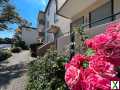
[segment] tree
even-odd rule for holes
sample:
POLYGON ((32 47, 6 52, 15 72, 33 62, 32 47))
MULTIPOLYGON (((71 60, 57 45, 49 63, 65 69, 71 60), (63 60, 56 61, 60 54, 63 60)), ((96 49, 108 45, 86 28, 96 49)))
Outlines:
POLYGON ((0 0, 0 30, 8 29, 8 24, 12 24, 16 23, 19 24, 22 20, 22 19, 17 12, 14 6, 9 3, 9 0, 0 0))
POLYGON ((4 39, 0 38, 0 44, 3 44, 3 40, 4 39))
POLYGON ((12 39, 10 38, 4 38, 5 43, 8 44, 12 44, 12 39))
POLYGON ((0 44, 12 44, 13 43, 11 38, 3 38, 5 39, 1 38, 0 39, 0 44))

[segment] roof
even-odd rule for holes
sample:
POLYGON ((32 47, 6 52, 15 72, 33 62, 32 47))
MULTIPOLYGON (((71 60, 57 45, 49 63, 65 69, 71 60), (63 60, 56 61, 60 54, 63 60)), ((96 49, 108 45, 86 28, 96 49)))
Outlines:
MULTIPOLYGON (((51 2, 52 1, 54 0, 49 0, 49 1, 46 7, 45 12, 46 13, 48 9, 51 2)), ((57 6, 57 0, 55 0, 56 4, 57 6)))
POLYGON ((49 0, 45 10, 46 13, 47 11, 49 6, 52 0, 49 0))

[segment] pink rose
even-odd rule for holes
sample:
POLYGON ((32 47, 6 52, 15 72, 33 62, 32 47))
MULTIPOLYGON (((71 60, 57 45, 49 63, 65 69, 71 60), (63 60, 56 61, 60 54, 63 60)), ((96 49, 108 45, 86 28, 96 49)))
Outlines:
POLYGON ((81 79, 81 84, 82 90, 99 90, 97 89, 102 90, 109 90, 110 86, 110 80, 101 76, 101 75, 95 73, 92 69, 88 68, 89 69, 85 69, 81 74, 81 78, 80 81, 81 79))
POLYGON ((98 55, 94 55, 96 56, 92 56, 90 61, 89 64, 89 68, 93 70, 96 74, 98 74, 102 76, 111 76, 112 77, 116 76, 117 73, 114 71, 114 67, 111 63, 107 62, 106 58, 103 57, 98 55))
POLYGON ((91 48, 92 47, 94 42, 93 43, 93 39, 86 39, 85 42, 86 45, 91 48))
POLYGON ((108 25, 107 24, 106 33, 111 33, 120 31, 120 23, 113 23, 108 25))
MULTIPOLYGON (((110 90, 110 80, 106 78, 104 78, 101 76, 97 74, 93 74, 95 75, 90 75, 86 78, 88 82, 86 83, 89 83, 94 89, 92 90, 110 90)), ((89 88, 89 90, 90 90, 90 89, 89 88)))
POLYGON ((71 60, 69 63, 70 64, 77 68, 80 68, 82 65, 83 61, 87 60, 87 59, 84 55, 78 54, 76 54, 71 60))
POLYGON ((106 43, 112 39, 112 37, 108 35, 104 34, 99 34, 101 35, 97 35, 91 39, 86 40, 85 42, 87 46, 96 50, 96 49, 100 48, 106 43))
POLYGON ((71 90, 78 90, 76 89, 72 89, 75 88, 78 83, 80 79, 80 71, 81 73, 80 69, 77 68, 71 65, 66 71, 65 76, 65 80, 67 84, 71 90))
POLYGON ((109 42, 108 42, 101 47, 103 48, 97 49, 96 54, 97 54, 101 56, 103 55, 104 56, 108 59, 107 60, 116 66, 120 66, 120 60, 119 62, 120 58, 120 40, 113 40, 109 42))

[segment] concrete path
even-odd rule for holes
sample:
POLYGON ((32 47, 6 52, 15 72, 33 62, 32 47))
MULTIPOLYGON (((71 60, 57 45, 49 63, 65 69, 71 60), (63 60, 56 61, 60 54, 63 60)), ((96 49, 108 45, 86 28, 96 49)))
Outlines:
POLYGON ((0 90, 25 90, 26 85, 27 81, 27 71, 26 73, 27 69, 27 64, 31 61, 29 51, 22 51, 22 52, 17 54, 13 54, 13 56, 7 60, 6 60, 2 62, 0 62, 0 90))

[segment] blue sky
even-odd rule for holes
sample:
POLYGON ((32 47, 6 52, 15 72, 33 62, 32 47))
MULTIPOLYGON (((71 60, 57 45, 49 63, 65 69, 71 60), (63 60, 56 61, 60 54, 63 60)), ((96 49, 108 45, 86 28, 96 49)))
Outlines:
MULTIPOLYGON (((39 11, 44 11, 48 2, 48 0, 10 0, 10 1, 16 8, 18 12, 22 17, 30 22, 31 22, 33 27, 36 27, 37 21, 37 16, 39 11)), ((14 33, 14 30, 9 31, 11 32, 7 31, 0 31, 0 37, 4 37, 2 38, 7 37, 12 37, 14 33)), ((13 27, 14 29, 18 26, 14 25, 10 25, 12 29, 13 27)))

